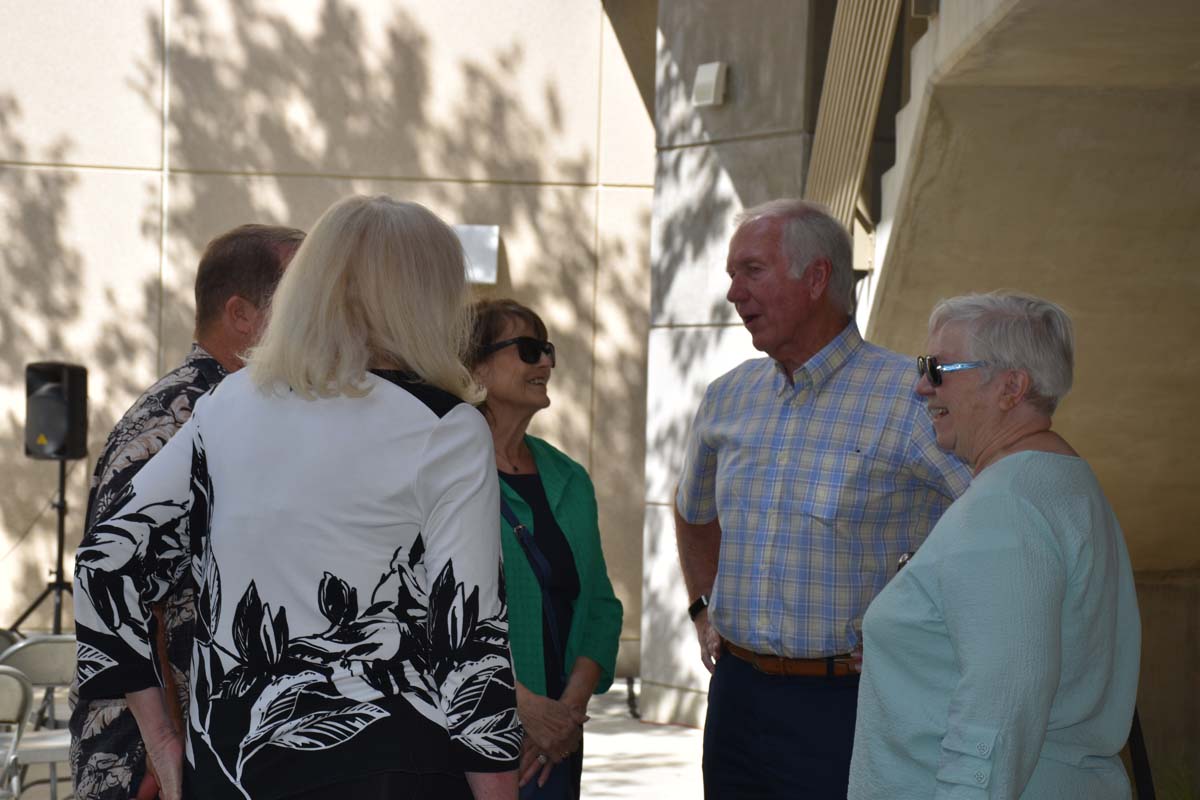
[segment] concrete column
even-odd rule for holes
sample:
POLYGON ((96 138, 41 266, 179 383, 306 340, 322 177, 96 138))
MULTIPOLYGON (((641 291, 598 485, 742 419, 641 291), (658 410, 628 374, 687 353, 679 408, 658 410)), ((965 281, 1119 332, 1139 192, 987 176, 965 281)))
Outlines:
POLYGON ((758 0, 752 4, 732 4, 716 0, 659 0, 656 103, 657 157, 651 231, 652 293, 647 411, 646 505, 643 551, 642 708, 646 720, 700 724, 704 718, 707 678, 685 610, 689 602, 679 573, 671 510, 687 432, 704 389, 711 380, 747 358, 758 356, 724 296, 728 284, 723 268, 733 217, 742 209, 775 197, 800 195, 808 159, 834 4, 828 0, 758 0), (697 65, 718 60, 728 64, 728 89, 723 106, 696 108, 689 102, 697 65))

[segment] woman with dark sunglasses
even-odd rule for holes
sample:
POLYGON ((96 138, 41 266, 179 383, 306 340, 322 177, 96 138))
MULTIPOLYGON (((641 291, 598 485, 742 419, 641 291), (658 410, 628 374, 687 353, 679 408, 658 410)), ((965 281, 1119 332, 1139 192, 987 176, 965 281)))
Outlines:
POLYGON ((920 548, 869 606, 863 625, 865 650, 849 789, 850 799, 947 797, 1104 800, 1131 797, 1130 784, 1118 755, 1130 731, 1139 671, 1140 625, 1130 562, 1121 528, 1091 467, 1051 427, 1052 414, 1072 383, 1074 345, 1071 321, 1059 306, 1036 297, 1007 292, 950 298, 936 305, 929 322, 929 354, 918 359, 917 393, 924 398, 938 444, 969 464, 975 474, 967 491, 948 508, 920 548))
POLYGON ((513 300, 502 299, 477 302, 469 366, 488 394, 481 408, 492 430, 502 498, 502 541, 509 613, 509 629, 516 676, 518 713, 526 732, 521 763, 521 798, 567 799, 579 797, 582 763, 582 729, 590 696, 607 690, 613 679, 623 608, 612 590, 601 546, 594 488, 585 468, 551 445, 526 431, 535 413, 551 405, 547 390, 556 360, 556 351, 538 314, 513 300))

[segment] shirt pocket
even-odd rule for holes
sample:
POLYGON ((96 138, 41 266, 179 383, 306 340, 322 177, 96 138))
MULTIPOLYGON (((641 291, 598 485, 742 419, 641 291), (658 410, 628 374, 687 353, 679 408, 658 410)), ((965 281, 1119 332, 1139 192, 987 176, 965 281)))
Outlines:
POLYGON ((861 530, 863 523, 871 518, 873 507, 881 497, 890 491, 889 487, 894 481, 894 467, 871 450, 849 447, 843 447, 820 454, 815 460, 815 468, 809 479, 801 511, 826 529, 841 537, 852 535, 861 530))

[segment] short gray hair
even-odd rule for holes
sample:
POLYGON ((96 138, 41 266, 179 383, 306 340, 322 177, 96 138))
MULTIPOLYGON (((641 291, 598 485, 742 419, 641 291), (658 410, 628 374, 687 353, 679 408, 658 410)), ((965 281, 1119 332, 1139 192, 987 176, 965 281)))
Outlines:
POLYGON ((847 313, 853 313, 855 302, 854 294, 853 251, 850 237, 844 226, 833 217, 825 206, 798 199, 775 199, 745 210, 735 220, 739 228, 748 223, 762 219, 779 219, 782 224, 781 244, 792 277, 801 278, 810 264, 823 258, 831 264, 831 272, 827 295, 836 306, 847 313))
POLYGON ((1020 369, 1030 376, 1031 387, 1028 399, 1036 407, 1050 415, 1073 385, 1074 339, 1072 323, 1066 312, 1058 305, 1047 300, 1013 291, 1002 290, 984 294, 969 294, 942 300, 934 307, 929 320, 930 334, 950 323, 964 324, 969 359, 986 361, 993 370, 1020 369))

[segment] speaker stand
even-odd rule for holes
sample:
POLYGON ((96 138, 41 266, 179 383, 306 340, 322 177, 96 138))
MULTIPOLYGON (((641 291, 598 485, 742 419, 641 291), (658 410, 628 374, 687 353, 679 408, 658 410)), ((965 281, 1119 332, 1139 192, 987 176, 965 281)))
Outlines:
POLYGON ((65 540, 65 526, 68 507, 66 499, 66 460, 59 460, 58 499, 52 504, 57 512, 57 543, 55 579, 47 584, 44 590, 10 627, 13 632, 19 633, 19 627, 52 593, 54 597, 53 624, 53 633, 58 634, 62 633, 62 606, 64 590, 73 595, 73 588, 71 583, 64 580, 63 567, 65 540))

